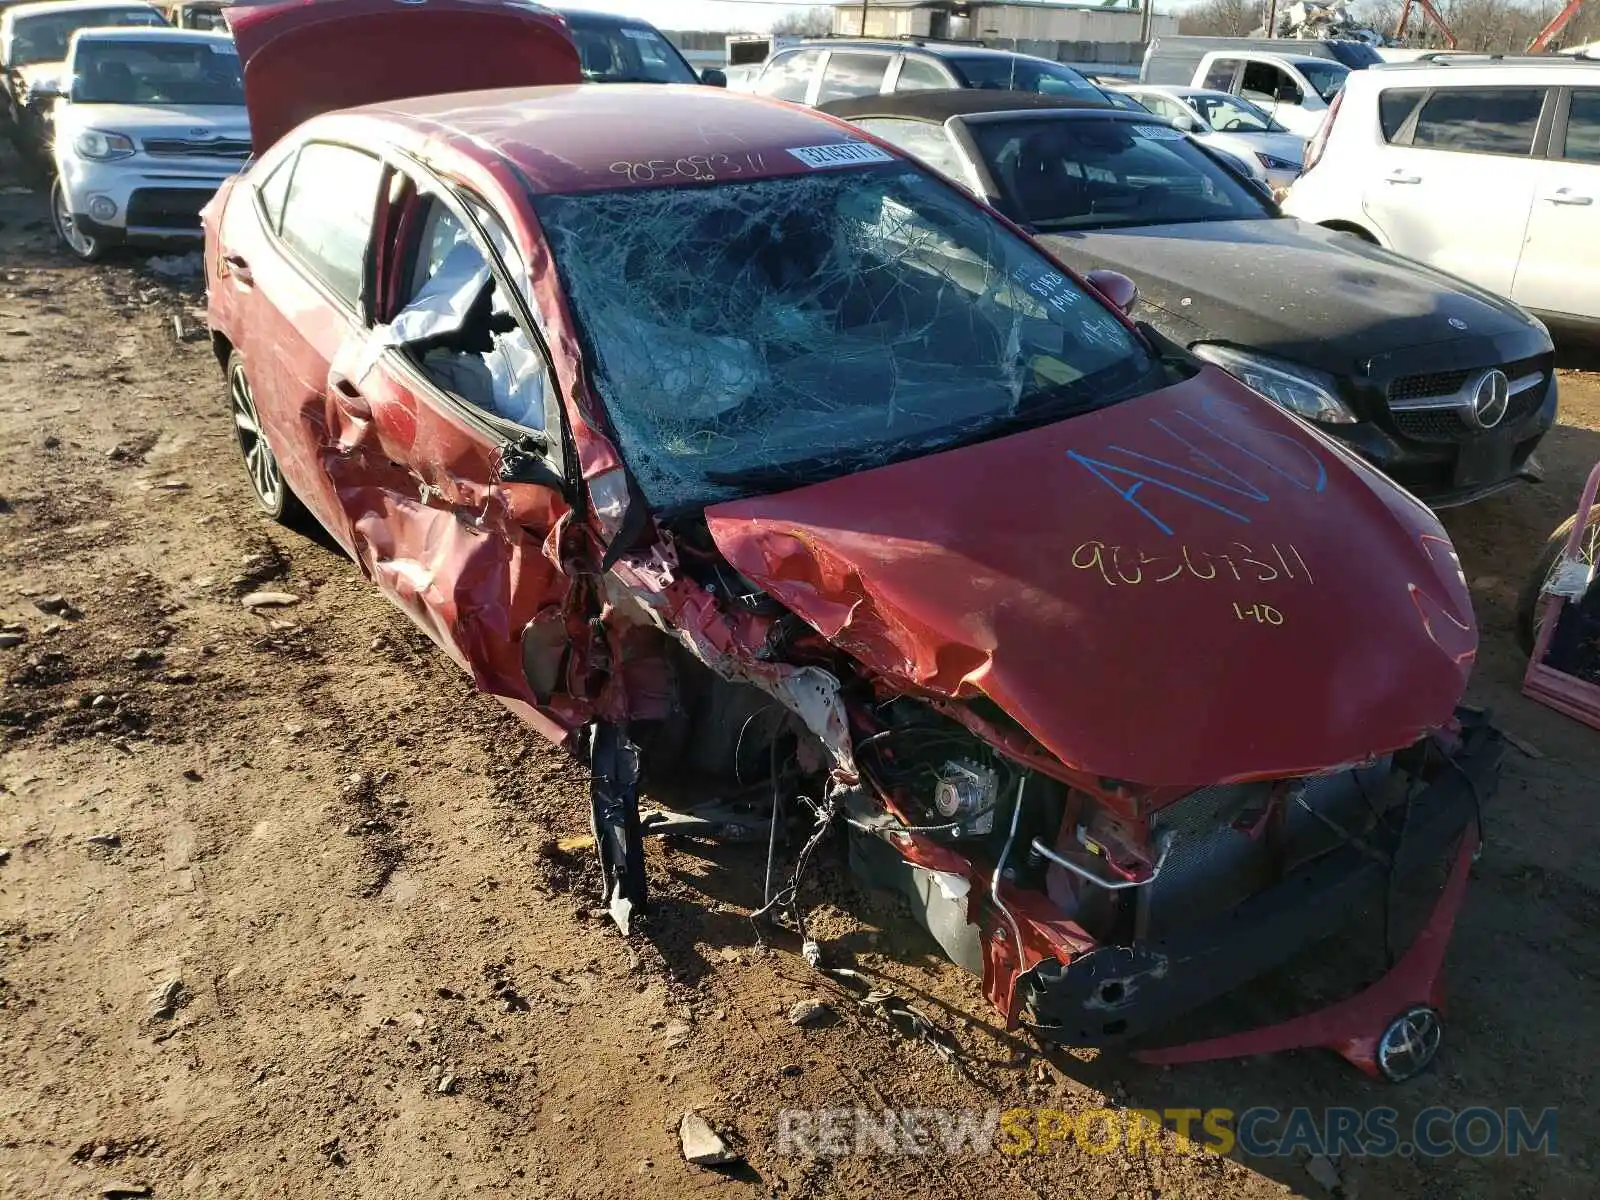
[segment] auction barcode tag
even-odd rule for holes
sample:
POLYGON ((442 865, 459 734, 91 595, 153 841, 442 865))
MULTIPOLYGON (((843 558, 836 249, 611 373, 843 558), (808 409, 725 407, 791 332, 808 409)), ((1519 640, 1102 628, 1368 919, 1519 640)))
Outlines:
POLYGON ((847 142, 828 145, 796 148, 789 148, 787 152, 812 169, 882 162, 893 162, 895 157, 877 146, 859 142, 847 142))

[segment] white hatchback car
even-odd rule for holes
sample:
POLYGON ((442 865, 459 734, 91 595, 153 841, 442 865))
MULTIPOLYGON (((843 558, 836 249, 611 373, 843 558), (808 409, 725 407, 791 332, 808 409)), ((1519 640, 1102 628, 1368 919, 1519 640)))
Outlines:
POLYGON ((251 145, 237 50, 226 34, 165 28, 151 29, 89 29, 74 34, 55 109, 53 220, 62 242, 80 258, 96 259, 110 246, 124 241, 161 243, 202 237, 198 213, 227 177, 237 172, 250 157, 251 145))
POLYGON ((1455 54, 1447 59, 1380 66, 1351 74, 1327 122, 1309 147, 1305 171, 1282 206, 1292 216, 1353 233, 1498 292, 1557 325, 1600 328, 1600 62, 1558 57, 1489 59, 1455 54))
POLYGON ((1147 109, 1167 119, 1203 143, 1225 151, 1248 168, 1251 174, 1275 191, 1289 187, 1302 171, 1306 138, 1292 132, 1250 101, 1225 92, 1193 87, 1143 84, 1119 86, 1117 90, 1136 99, 1147 109))

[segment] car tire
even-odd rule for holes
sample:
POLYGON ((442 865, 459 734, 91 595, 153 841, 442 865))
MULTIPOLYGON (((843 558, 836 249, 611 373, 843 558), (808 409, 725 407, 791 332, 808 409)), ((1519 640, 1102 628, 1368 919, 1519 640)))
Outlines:
MULTIPOLYGON (((1575 515, 1568 518, 1551 534, 1537 560, 1519 597, 1516 612, 1516 632, 1519 645, 1524 655, 1531 656, 1534 650, 1538 632, 1538 624, 1545 585, 1556 571, 1576 519, 1575 515)), ((1585 540, 1580 546, 1586 560, 1594 567, 1600 557, 1600 504, 1589 512, 1585 540)))
POLYGON ((251 491, 263 511, 275 521, 290 527, 302 526, 309 515, 284 478, 281 467, 261 425, 254 399, 254 392, 241 355, 235 351, 229 355, 226 371, 228 409, 251 491))
POLYGON ((104 257, 106 246, 102 239, 87 234, 78 229, 61 181, 58 177, 52 184, 50 198, 51 221, 58 239, 67 250, 83 261, 96 262, 104 257))

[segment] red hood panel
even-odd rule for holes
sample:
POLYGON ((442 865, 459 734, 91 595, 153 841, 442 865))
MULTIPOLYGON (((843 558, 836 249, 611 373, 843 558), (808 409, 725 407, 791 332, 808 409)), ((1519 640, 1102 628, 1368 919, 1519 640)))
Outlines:
POLYGON ((450 92, 583 82, 578 55, 563 19, 549 9, 501 0, 291 0, 258 6, 234 5, 223 9, 244 65, 244 86, 255 151, 262 152, 304 120, 337 109, 450 92))
POLYGON ((868 668, 902 684, 951 697, 989 696, 1065 763, 1092 773, 1148 785, 1200 786, 1232 779, 1309 773, 1401 747, 1450 720, 1475 656, 1477 635, 1466 584, 1444 530, 1425 507, 1304 425, 1210 368, 1181 385, 1044 428, 775 495, 717 506, 706 513, 714 541, 732 564, 868 668))

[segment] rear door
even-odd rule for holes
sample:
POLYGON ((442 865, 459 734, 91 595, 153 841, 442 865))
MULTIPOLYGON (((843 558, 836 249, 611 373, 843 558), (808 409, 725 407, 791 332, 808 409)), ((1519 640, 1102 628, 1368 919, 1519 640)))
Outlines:
POLYGON ((363 566, 388 597, 471 675, 480 690, 534 708, 554 737, 577 720, 563 672, 569 659, 566 609, 570 588, 556 551, 557 527, 570 508, 565 497, 560 407, 545 341, 527 291, 528 272, 504 223, 484 202, 411 166, 387 174, 373 253, 374 320, 363 338, 347 344, 332 365, 327 382, 329 422, 324 458, 363 566))
POLYGON ((1546 88, 1532 86, 1472 85, 1429 89, 1399 89, 1399 95, 1380 94, 1380 140, 1363 187, 1363 209, 1394 249, 1507 296, 1511 293, 1538 181, 1546 165, 1534 154, 1547 135, 1545 116, 1546 88))
POLYGON ((1563 91, 1552 128, 1548 159, 1538 167, 1526 237, 1511 294, 1515 301, 1541 311, 1600 321, 1600 88, 1577 88, 1563 91))
POLYGON ((364 324, 366 260, 378 197, 381 163, 374 154, 335 142, 313 141, 258 168, 234 186, 222 216, 221 261, 212 265, 213 307, 228 309, 226 327, 234 334, 254 398, 257 417, 289 483, 317 519, 348 551, 353 548, 352 531, 322 461, 327 439, 327 382, 330 366, 346 344, 359 337, 364 324))

